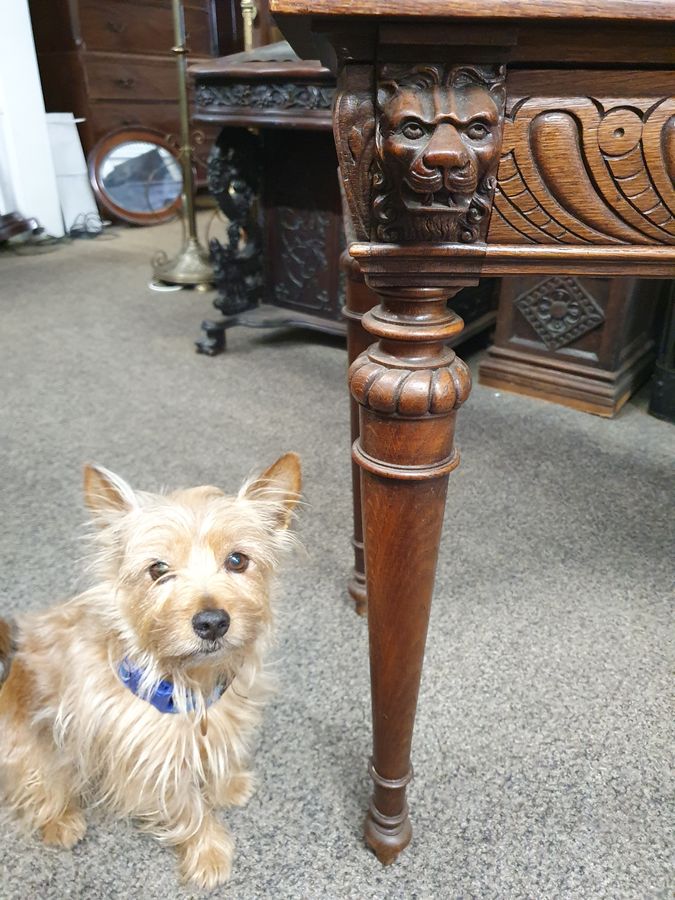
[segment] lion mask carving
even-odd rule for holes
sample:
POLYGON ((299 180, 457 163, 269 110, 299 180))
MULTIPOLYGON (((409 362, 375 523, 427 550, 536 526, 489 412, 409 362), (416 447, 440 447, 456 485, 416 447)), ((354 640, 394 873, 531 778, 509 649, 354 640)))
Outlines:
POLYGON ((373 166, 373 209, 376 240, 391 242, 474 241, 484 233, 493 193, 501 143, 505 94, 503 67, 422 65, 412 68, 399 65, 384 65, 381 70, 377 96, 377 118, 375 160, 373 166))

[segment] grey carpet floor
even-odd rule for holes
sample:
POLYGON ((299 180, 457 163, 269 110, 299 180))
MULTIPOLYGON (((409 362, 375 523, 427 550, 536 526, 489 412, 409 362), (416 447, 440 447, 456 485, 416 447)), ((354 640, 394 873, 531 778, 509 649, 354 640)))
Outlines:
MULTIPOLYGON (((298 332, 267 334, 238 329, 230 333, 228 354, 212 360, 195 354, 191 345, 212 298, 192 292, 157 294, 147 289, 151 251, 177 246, 176 225, 150 230, 118 230, 114 238, 74 244, 40 257, 0 255, 0 493, 0 611, 31 610, 65 597, 81 583, 81 465, 96 460, 145 489, 210 482, 234 489, 250 471, 292 448, 303 457, 307 503, 298 527, 306 551, 289 560, 278 588, 278 693, 267 712, 255 759, 260 788, 248 807, 227 815, 238 845, 233 881, 214 895, 245 900, 512 898, 666 898, 672 887, 672 766, 670 524, 674 430, 631 403, 614 422, 477 386, 458 420, 463 462, 451 481, 414 746, 415 779, 410 790, 415 841, 395 865, 384 870, 362 844, 360 830, 368 795, 369 709, 366 624, 346 605, 344 585, 351 563, 350 479, 344 348, 339 341, 298 332)), ((95 813, 85 840, 71 853, 48 850, 4 820, 0 826, 0 898, 12 898, 182 898, 194 895, 177 886, 171 854, 128 826, 95 813)))

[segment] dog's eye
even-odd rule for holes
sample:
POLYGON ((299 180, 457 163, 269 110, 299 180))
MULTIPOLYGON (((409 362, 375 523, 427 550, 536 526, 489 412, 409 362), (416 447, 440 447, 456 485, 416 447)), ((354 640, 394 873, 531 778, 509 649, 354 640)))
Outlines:
POLYGON ((153 581, 156 581, 169 572, 170 570, 168 563, 161 561, 157 561, 148 567, 148 572, 153 581))
POLYGON ((242 572, 246 570, 249 564, 249 557, 245 554, 238 551, 234 551, 228 555, 225 561, 225 567, 228 571, 237 572, 242 572))

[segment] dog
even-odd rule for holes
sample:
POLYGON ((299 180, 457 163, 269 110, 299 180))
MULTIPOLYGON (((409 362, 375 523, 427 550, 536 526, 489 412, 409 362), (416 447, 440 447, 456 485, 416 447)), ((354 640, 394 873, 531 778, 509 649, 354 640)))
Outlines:
POLYGON ((298 455, 288 453, 231 497, 210 485, 164 494, 140 493, 112 472, 98 466, 84 467, 84 495, 95 527, 92 561, 96 586, 66 602, 18 621, 12 641, 7 623, 0 625, 0 657, 5 678, 0 689, 0 796, 5 804, 49 845, 71 849, 86 833, 86 807, 97 802, 119 817, 132 818, 142 829, 176 850, 181 878, 209 890, 230 877, 234 841, 215 813, 221 807, 245 805, 255 787, 249 765, 252 740, 271 686, 263 662, 272 637, 271 584, 282 552, 294 542, 289 530, 302 485, 298 455))
POLYGON ((4 620, 0 619, 0 686, 6 678, 8 674, 14 649, 14 644, 11 623, 4 620))

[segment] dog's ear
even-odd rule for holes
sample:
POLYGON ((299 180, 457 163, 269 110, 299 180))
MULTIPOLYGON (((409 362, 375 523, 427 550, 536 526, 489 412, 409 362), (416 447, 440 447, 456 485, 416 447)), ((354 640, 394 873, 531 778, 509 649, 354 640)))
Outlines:
POLYGON ((111 517, 128 512, 138 507, 138 501, 132 489, 123 479, 101 466, 85 465, 84 470, 84 497, 86 505, 96 518, 104 522, 108 521, 111 517))
POLYGON ((300 499, 300 494, 302 486, 301 465, 299 455, 289 452, 280 457, 273 465, 268 468, 258 477, 244 485, 241 494, 248 499, 265 501, 277 507, 276 526, 280 529, 287 529, 290 523, 293 511, 300 499))

